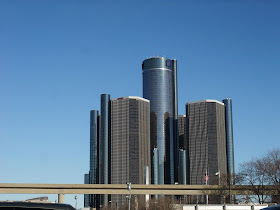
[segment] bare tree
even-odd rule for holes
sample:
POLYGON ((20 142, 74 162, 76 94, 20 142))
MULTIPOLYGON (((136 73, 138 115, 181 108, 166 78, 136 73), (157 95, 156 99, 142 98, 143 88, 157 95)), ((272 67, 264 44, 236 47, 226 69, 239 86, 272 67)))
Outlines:
POLYGON ((275 149, 263 157, 255 159, 245 163, 241 164, 239 172, 237 176, 238 184, 249 185, 251 186, 251 192, 252 190, 256 196, 246 196, 252 202, 256 201, 261 204, 265 203, 270 201, 279 203, 280 201, 280 149, 275 149), (272 185, 279 186, 277 192, 274 192, 275 196, 268 196, 266 190, 266 185, 272 185))
MULTIPOLYGON (((209 195, 209 203, 214 204, 220 204, 231 203, 235 203, 235 196, 232 196, 231 188, 232 186, 232 180, 234 180, 235 179, 233 174, 219 174, 219 177, 212 181, 212 184, 217 185, 219 185, 219 188, 211 193, 213 194, 211 195, 209 195), (231 200, 230 198, 231 196, 231 200)), ((203 193, 206 194, 206 192, 203 193)))
POLYGON ((267 178, 267 180, 268 184, 272 185, 277 186, 277 191, 273 197, 272 195, 272 202, 280 203, 280 149, 274 149, 265 156, 261 161, 262 170, 263 170, 265 175, 267 178))
POLYGON ((253 191, 255 195, 256 196, 247 196, 247 197, 251 202, 255 202, 257 200, 258 203, 261 204, 268 201, 268 196, 264 194, 265 187, 268 183, 263 170, 261 170, 260 165, 260 161, 258 160, 254 160, 241 164, 240 169, 238 176, 239 183, 245 185, 250 185, 251 187, 251 191, 253 191))

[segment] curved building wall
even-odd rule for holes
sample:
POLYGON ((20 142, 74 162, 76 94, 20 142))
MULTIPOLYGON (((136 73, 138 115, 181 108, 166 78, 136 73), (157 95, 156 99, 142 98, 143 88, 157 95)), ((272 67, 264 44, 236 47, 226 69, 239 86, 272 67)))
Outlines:
MULTIPOLYGON (((91 110, 90 113, 90 171, 88 177, 88 183, 85 184, 97 184, 99 183, 98 178, 99 180, 98 171, 98 156, 99 136, 99 112, 96 110, 91 110)), ((92 206, 90 207, 96 207, 96 195, 88 195, 85 197, 89 196, 88 199, 89 199, 88 204, 88 205, 84 207, 92 206)))
POLYGON ((187 172, 186 163, 186 150, 180 149, 179 152, 179 159, 178 163, 179 167, 177 168, 179 168, 178 173, 179 174, 178 179, 178 183, 184 185, 186 185, 187 172))
POLYGON ((97 177, 98 179, 97 171, 98 173, 98 147, 99 129, 98 124, 99 114, 97 110, 91 110, 90 113, 90 179, 89 184, 97 184, 98 182, 97 177))
POLYGON ((143 97, 150 100, 151 124, 151 131, 155 130, 151 134, 151 149, 158 148, 159 165, 158 168, 158 184, 165 184, 174 183, 174 123, 175 100, 174 69, 173 71, 175 61, 161 57, 158 57, 145 60, 142 65, 143 75, 143 97))
MULTIPOLYGON (((234 154, 233 135, 233 129, 232 110, 232 100, 229 98, 225 99, 224 98, 223 102, 225 105, 225 114, 226 128, 226 132, 227 158, 227 168, 228 172, 230 175, 234 175, 235 171, 234 164, 234 154)), ((230 180, 231 183, 229 184, 233 184, 234 180, 230 180)))
MULTIPOLYGON (((100 160, 100 183, 103 184, 110 184, 111 176, 110 178, 111 158, 111 132, 110 134, 111 128, 111 116, 110 95, 108 94, 101 94, 101 119, 100 140, 99 144, 100 148, 99 152, 100 160)), ((107 195, 102 195, 101 202, 103 205, 107 205, 109 200, 107 195)))

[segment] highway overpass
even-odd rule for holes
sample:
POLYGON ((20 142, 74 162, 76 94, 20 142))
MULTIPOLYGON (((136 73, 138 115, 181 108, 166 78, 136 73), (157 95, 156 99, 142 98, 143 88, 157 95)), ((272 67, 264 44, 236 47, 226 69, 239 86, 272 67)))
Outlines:
MULTIPOLYGON (((5 194, 128 194, 127 185, 125 184, 31 184, 9 183, 0 183, 0 193, 5 194)), ((230 186, 214 185, 149 185, 131 184, 131 194, 148 194, 153 195, 157 194, 170 195, 195 195, 216 194, 221 191, 229 191, 233 195, 254 195, 255 191, 253 190, 252 186, 248 185, 234 185, 230 186)), ((276 194, 279 187, 271 185, 267 185, 265 186, 257 186, 265 194, 273 195, 276 194)))

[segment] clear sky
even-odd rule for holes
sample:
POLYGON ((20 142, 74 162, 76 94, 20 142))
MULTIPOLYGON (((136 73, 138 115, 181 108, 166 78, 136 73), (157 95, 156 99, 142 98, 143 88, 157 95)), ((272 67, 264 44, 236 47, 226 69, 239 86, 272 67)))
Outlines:
MULTIPOLYGON (((179 114, 185 114, 185 106, 187 102, 205 99, 221 100, 228 97, 233 99, 235 161, 236 169, 242 163, 280 146, 280 105, 280 0, 192 0, 173 1, 169 0, 114 1, 84 0, 0 0, 0 167, 0 183, 83 183, 83 175, 89 171, 89 113, 91 109, 100 109, 100 93, 110 93, 112 98, 127 96, 142 96, 142 74, 141 65, 143 60, 152 56, 162 56, 178 59, 178 88, 179 114)), ((0 200, 11 200, 35 197, 35 195, 0 195, 0 200)), ((67 195, 64 201, 74 205, 74 195, 67 195)), ((78 207, 82 207, 83 196, 78 197, 78 207)), ((57 195, 49 196, 51 200, 57 199, 57 195)))

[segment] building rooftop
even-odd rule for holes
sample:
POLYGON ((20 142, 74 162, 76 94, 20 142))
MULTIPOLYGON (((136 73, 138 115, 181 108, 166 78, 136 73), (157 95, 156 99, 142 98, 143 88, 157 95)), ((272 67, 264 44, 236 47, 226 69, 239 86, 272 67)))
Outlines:
POLYGON ((112 99, 112 101, 116 100, 127 99, 133 99, 140 100, 148 102, 151 102, 147 99, 145 99, 141 97, 137 96, 126 96, 128 97, 123 97, 112 99))
POLYGON ((223 105, 225 104, 217 100, 210 99, 206 99, 204 100, 196 101, 192 102, 188 102, 187 104, 200 103, 207 102, 211 102, 218 103, 222 105, 223 105))

